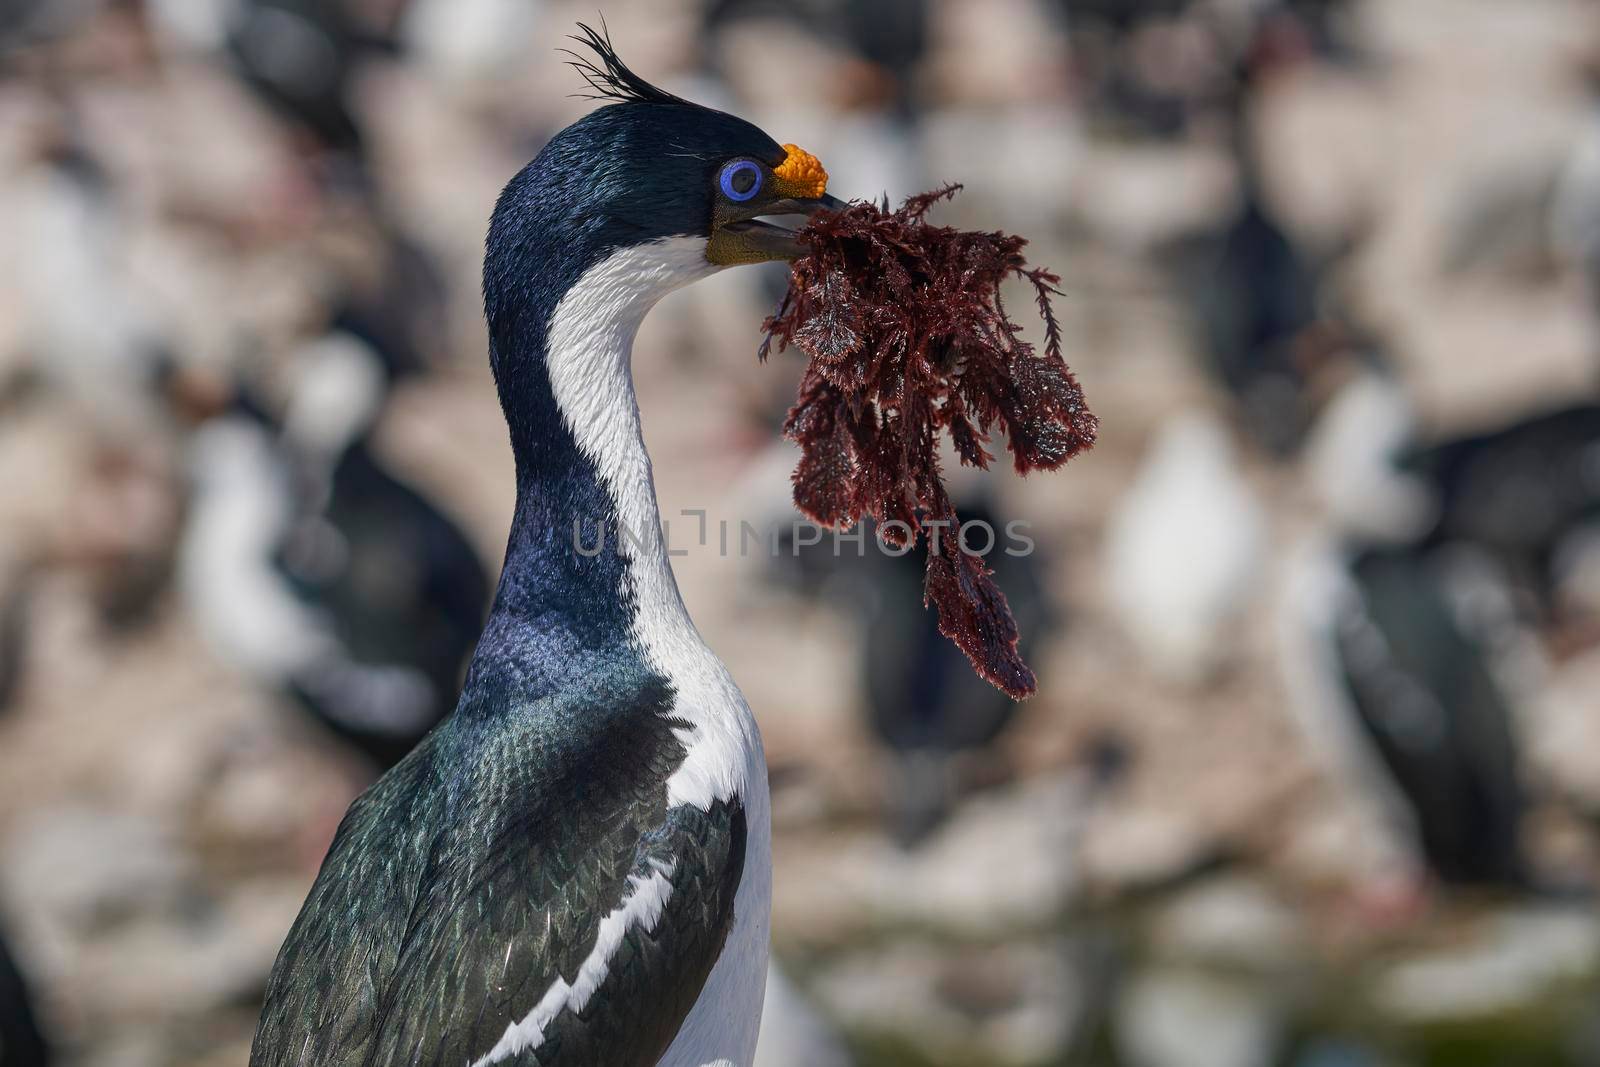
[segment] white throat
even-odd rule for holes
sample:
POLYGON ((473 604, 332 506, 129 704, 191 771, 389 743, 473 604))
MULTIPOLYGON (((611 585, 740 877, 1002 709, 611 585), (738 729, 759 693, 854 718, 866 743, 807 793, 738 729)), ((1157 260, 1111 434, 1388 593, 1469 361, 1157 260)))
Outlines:
MULTIPOLYGON (((648 649, 648 639, 669 628, 693 630, 668 561, 631 370, 632 345, 644 316, 662 297, 719 269, 705 258, 704 240, 681 236, 628 248, 613 254, 584 273, 560 301, 553 314, 547 344, 547 367, 552 390, 564 422, 582 451, 593 463, 617 510, 617 528, 604 530, 606 552, 622 552, 637 601, 635 634, 648 649)), ((584 516, 580 540, 586 552, 597 547, 595 520, 584 516)))
MULTIPOLYGON (((688 758, 669 784, 671 803, 688 802, 706 809, 714 799, 744 791, 749 771, 744 759, 728 758, 749 746, 754 728, 743 700, 721 663, 710 653, 688 615, 669 564, 631 370, 632 343, 645 314, 661 297, 721 269, 706 259, 703 238, 675 237, 621 250, 587 270, 564 296, 551 318, 546 359, 551 388, 564 421, 580 449, 593 463, 617 510, 618 529, 606 531, 605 551, 622 553, 636 601, 632 635, 653 667, 671 680, 678 694, 674 710, 695 725, 688 758)), ((590 524, 582 536, 586 551, 594 547, 594 529, 590 524)))

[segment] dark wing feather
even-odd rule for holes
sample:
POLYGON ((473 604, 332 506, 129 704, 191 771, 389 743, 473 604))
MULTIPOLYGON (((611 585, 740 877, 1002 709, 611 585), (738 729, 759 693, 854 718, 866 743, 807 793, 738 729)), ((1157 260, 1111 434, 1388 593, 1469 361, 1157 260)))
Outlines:
POLYGON ((353 805, 277 962, 252 1055, 252 1067, 299 1065, 465 1065, 489 1052, 511 1024, 527 1015, 559 976, 572 984, 595 943, 600 920, 623 903, 636 879, 671 864, 671 893, 651 933, 630 928, 601 985, 580 1013, 565 1011, 548 1026, 540 1048, 503 1061, 517 1066, 603 1063, 617 1067, 655 1064, 695 1001, 733 923, 733 901, 744 865, 744 816, 736 798, 705 811, 666 807, 666 780, 684 757, 668 689, 626 670, 628 685, 598 683, 583 705, 497 716, 491 725, 459 712, 353 805))

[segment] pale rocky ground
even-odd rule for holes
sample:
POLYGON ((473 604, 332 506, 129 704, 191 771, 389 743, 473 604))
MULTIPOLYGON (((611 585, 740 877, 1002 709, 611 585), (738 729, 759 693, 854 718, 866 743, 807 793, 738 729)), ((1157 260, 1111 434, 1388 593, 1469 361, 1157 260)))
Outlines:
MULTIPOLYGON (((1149 147, 1095 138, 1059 99, 1065 52, 1026 0, 939 4, 947 42, 930 63, 941 107, 929 124, 926 173, 968 183, 947 220, 1033 234, 1033 259, 1062 267, 1067 354, 1105 428, 1097 448, 1056 476, 1001 486, 1006 509, 1033 522, 1067 622, 1036 660, 1042 690, 980 767, 970 801, 920 850, 905 853, 882 830, 886 767, 863 727, 849 618, 764 581, 764 562, 694 546, 674 564, 689 609, 758 712, 776 780, 775 944, 802 993, 869 1064, 1113 1064, 1146 1067, 1391 1064, 1436 1037, 1427 1064, 1600 1064, 1600 921, 1590 904, 1436 898, 1395 903, 1366 881, 1370 822, 1326 774, 1285 710, 1271 615, 1284 554, 1318 520, 1300 474, 1243 450, 1243 477, 1267 507, 1266 552, 1212 677, 1197 683, 1162 680, 1106 606, 1103 529, 1155 432, 1180 411, 1223 409, 1197 367, 1179 310, 1143 253, 1228 202, 1228 161, 1206 145, 1149 147), (1106 735, 1132 754, 1119 781, 1096 784, 1083 760, 1106 735), (1452 1058, 1449 1041, 1480 1034, 1489 1059, 1452 1058)), ((243 1064, 265 973, 341 813, 367 773, 274 697, 253 690, 213 660, 177 594, 163 596, 147 626, 108 637, 90 608, 94 574, 62 566, 41 580, 20 705, 0 719, 0 912, 34 975, 67 1063, 101 1067, 243 1064)), ((1372 227, 1351 279, 1363 313, 1384 329, 1432 427, 1469 427, 1567 395, 1591 382, 1597 332, 1573 276, 1503 261, 1450 277, 1440 267, 1456 220, 1482 188, 1550 174, 1587 119, 1571 63, 1596 36, 1595 13, 1577 0, 1369 0, 1361 22, 1382 74, 1304 69, 1260 100, 1263 150, 1273 194, 1303 237, 1328 240, 1363 215, 1372 227)), ((272 132, 216 72, 183 64, 165 81, 117 76, 117 48, 90 37, 72 61, 112 73, 80 85, 87 123, 131 191, 126 255, 186 348, 216 359, 242 322, 279 351, 339 248, 274 205, 272 132), (243 244, 225 245, 162 219, 174 202, 245 214, 243 244)), ((588 6, 549 3, 512 74, 449 91, 414 71, 382 71, 366 85, 379 160, 395 206, 447 267, 455 288, 455 365, 395 396, 380 437, 385 455, 468 525, 488 559, 498 559, 511 506, 511 461, 485 361, 476 278, 484 222, 500 185, 527 153, 490 134, 484 99, 531 131, 551 130, 584 110, 548 47, 588 6)), ((753 359, 764 304, 754 277, 726 275, 666 301, 644 326, 634 362, 663 515, 704 508, 713 523, 782 501, 785 466, 760 419, 798 377, 796 358, 753 359)), ((46 400, 0 421, 0 553, 161 536, 178 518, 169 497, 180 446, 158 437, 121 504, 92 503, 89 420, 67 401, 46 400)), ((1597 837, 1558 796, 1600 808, 1600 657, 1566 660, 1523 702, 1541 862, 1574 879, 1596 874, 1597 837)), ((837 192, 854 189, 823 111, 828 50, 743 29, 734 73, 758 123, 829 160, 837 192)), ((640 70, 664 70, 695 33, 686 7, 638 2, 606 6, 614 35, 640 70)), ((35 98, 0 84, 0 204, 9 203, 35 98)), ((0 292, 1 359, 20 349, 27 308, 9 279, 0 292)))

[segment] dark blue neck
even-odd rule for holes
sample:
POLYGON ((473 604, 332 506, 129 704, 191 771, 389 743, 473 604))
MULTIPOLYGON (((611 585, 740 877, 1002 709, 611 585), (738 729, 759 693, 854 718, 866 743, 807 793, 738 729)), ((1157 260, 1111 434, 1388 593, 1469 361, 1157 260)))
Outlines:
POLYGON ((491 614, 467 678, 467 696, 477 689, 500 690, 499 682, 512 685, 520 696, 532 698, 582 683, 598 658, 636 657, 630 640, 634 605, 625 559, 616 549, 617 508, 589 457, 584 456, 564 423, 549 381, 541 329, 539 335, 491 339, 492 347, 521 341, 521 352, 491 352, 497 368, 515 366, 515 375, 502 375, 501 387, 516 463, 516 503, 503 568, 491 614), (596 551, 602 529, 606 533, 603 547, 596 551))

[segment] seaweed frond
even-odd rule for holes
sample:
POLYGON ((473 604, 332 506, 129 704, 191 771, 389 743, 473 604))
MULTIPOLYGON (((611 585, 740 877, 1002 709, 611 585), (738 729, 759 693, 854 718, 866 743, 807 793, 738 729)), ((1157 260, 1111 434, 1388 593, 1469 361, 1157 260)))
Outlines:
MULTIPOLYGON (((1049 299, 1060 292, 1058 275, 1025 263, 1022 238, 997 232, 968 232, 926 223, 928 210, 960 189, 954 185, 909 198, 897 211, 864 202, 813 217, 798 236, 808 253, 793 264, 788 293, 764 325, 763 360, 772 347, 798 346, 810 359, 783 431, 802 448, 793 478, 795 503, 811 520, 840 529, 871 515, 881 531, 914 543, 930 521, 960 527, 939 467, 938 438, 947 434, 962 464, 988 469, 991 433, 1003 432, 1016 471, 1053 470, 1093 444, 1099 427, 1062 355, 1062 336, 1049 299), (1000 297, 1001 283, 1013 276, 1029 283, 1046 330, 1042 352, 1023 339, 1000 297)), ((931 538, 924 580, 925 604, 938 611, 940 631, 959 646, 981 675, 1016 699, 1032 694, 1037 682, 1017 650, 1018 633, 1007 602, 981 557, 961 551, 959 538, 931 538)))

